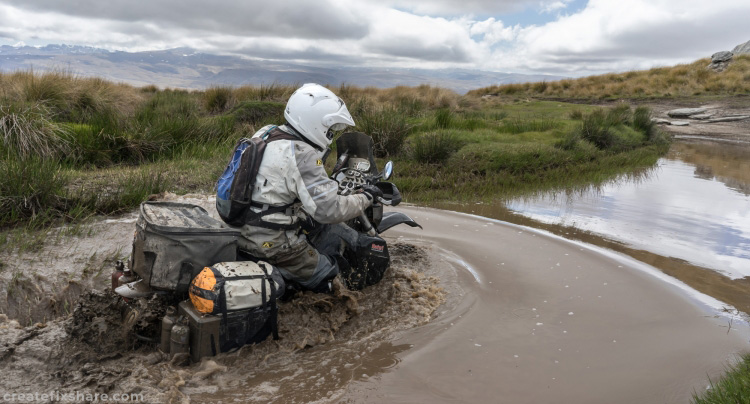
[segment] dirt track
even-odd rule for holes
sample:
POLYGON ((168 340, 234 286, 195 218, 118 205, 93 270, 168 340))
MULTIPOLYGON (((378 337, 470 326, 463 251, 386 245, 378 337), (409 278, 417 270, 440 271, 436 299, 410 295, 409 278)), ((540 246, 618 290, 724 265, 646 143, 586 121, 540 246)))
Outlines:
POLYGON ((750 97, 734 97, 721 99, 703 100, 684 99, 651 101, 644 103, 653 109, 656 118, 667 119, 671 121, 689 121, 689 126, 660 125, 660 127, 676 137, 684 139, 695 139, 733 142, 750 144, 750 119, 738 121, 709 123, 704 120, 673 118, 667 117, 667 112, 673 109, 707 107, 707 113, 717 118, 732 115, 750 115, 750 97))
POLYGON ((464 259, 459 262, 459 282, 468 294, 456 311, 417 331, 400 341, 416 347, 404 353, 398 367, 375 382, 355 382, 347 394, 355 402, 498 402, 521 403, 573 402, 578 403, 643 403, 688 402, 692 392, 707 387, 707 376, 716 377, 736 352, 748 349, 748 328, 740 321, 718 315, 722 303, 693 292, 667 277, 633 260, 582 244, 547 235, 535 230, 477 217, 423 208, 400 208, 426 226, 424 231, 402 228, 394 232, 405 240, 420 240, 448 249, 464 259))

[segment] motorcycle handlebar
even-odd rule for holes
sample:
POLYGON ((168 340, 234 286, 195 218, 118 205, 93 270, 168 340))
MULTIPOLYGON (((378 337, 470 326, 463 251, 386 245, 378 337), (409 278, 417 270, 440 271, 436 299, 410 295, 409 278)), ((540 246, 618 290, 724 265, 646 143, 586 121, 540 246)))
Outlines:
POLYGON ((382 197, 377 197, 377 200, 384 205, 389 206, 393 205, 391 200, 387 200, 382 197))

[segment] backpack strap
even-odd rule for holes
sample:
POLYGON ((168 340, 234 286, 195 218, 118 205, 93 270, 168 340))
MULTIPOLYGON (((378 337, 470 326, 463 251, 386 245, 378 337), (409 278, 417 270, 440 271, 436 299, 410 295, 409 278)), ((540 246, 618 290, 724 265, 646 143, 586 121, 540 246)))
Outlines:
MULTIPOLYGON (((301 225, 299 221, 291 224, 282 224, 265 221, 262 217, 272 214, 285 212, 299 201, 295 200, 294 202, 285 205, 277 206, 272 206, 267 204, 263 204, 253 201, 250 202, 250 206, 261 209, 261 212, 254 212, 250 209, 247 209, 244 222, 252 226, 282 231, 291 230, 297 230, 301 225)), ((277 127, 271 127, 265 134, 261 136, 266 145, 271 142, 281 140, 286 140, 297 141, 301 140, 299 137, 285 132, 277 127)), ((287 216, 292 216, 288 212, 287 216)))

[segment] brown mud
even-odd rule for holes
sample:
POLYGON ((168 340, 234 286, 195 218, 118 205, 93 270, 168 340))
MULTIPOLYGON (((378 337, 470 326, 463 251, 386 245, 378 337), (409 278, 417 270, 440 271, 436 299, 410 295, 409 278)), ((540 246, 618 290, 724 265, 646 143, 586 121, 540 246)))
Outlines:
MULTIPOLYGON (((747 350, 750 331, 733 309, 686 286, 639 262, 608 251, 527 228, 480 217, 425 208, 398 207, 424 226, 424 230, 397 226, 387 237, 393 258, 392 266, 381 283, 360 293, 339 292, 332 296, 308 293, 280 306, 280 341, 269 340, 187 366, 181 366, 119 326, 120 302, 105 290, 108 277, 82 278, 94 288, 82 288, 82 296, 67 317, 24 327, 13 317, 0 316, 0 393, 46 392, 139 393, 147 403, 308 402, 548 402, 613 403, 687 402, 692 392, 704 389, 740 351, 747 350)), ((129 249, 133 223, 108 222, 107 226, 123 226, 122 243, 129 249)), ((212 203, 205 195, 179 199, 207 206, 212 203)), ((50 282, 41 288, 54 291, 57 284, 50 282)), ((95 242, 82 237, 81 244, 95 242)))
POLYGON ((351 292, 338 286, 335 295, 305 293, 291 301, 280 304, 279 323, 280 341, 268 340, 185 367, 180 366, 178 358, 171 361, 151 344, 141 342, 123 329, 121 321, 123 303, 108 290, 83 293, 70 318, 22 328, 18 322, 3 316, 0 325, 0 371, 3 375, 0 394, 45 392, 140 393, 147 402, 168 403, 229 401, 235 396, 245 402, 305 402, 335 398, 350 381, 376 374, 396 363, 395 353, 406 348, 389 344, 399 332, 428 322, 445 299, 445 292, 436 277, 429 275, 427 255, 432 253, 428 247, 397 243, 392 245, 393 264, 381 283, 362 292, 351 292))
POLYGON ((425 208, 398 207, 424 225, 424 230, 399 227, 393 233, 406 241, 427 240, 462 257, 458 282, 468 292, 457 309, 404 336, 399 342, 415 345, 404 353, 397 368, 378 377, 377 381, 358 381, 348 386, 345 402, 397 402, 628 403, 688 402, 693 391, 702 391, 734 360, 736 353, 748 350, 748 327, 740 317, 727 315, 722 303, 702 294, 642 263, 610 251, 557 237, 545 232, 480 217, 425 208))
POLYGON ((24 325, 30 325, 70 314, 80 294, 93 288, 99 288, 107 285, 116 261, 129 256, 136 216, 132 214, 115 219, 89 221, 79 225, 62 227, 41 233, 33 231, 22 235, 15 244, 23 244, 25 239, 32 238, 41 240, 31 247, 21 248, 12 244, 0 251, 0 260, 6 264, 0 269, 0 312, 24 325))

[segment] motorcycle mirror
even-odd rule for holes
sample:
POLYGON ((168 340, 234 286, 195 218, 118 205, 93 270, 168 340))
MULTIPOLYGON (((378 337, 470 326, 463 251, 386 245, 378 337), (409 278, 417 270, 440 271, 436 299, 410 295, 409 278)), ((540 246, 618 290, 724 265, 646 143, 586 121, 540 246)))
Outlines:
POLYGON ((390 179, 392 177, 393 173, 393 163, 392 161, 388 161, 385 165, 383 170, 382 179, 386 181, 390 179))

